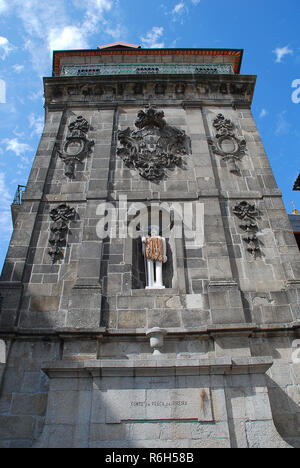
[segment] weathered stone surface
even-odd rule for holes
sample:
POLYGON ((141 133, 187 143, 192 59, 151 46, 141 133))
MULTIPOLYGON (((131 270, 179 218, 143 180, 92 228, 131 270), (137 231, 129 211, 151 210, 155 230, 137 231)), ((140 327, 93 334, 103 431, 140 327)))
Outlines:
MULTIPOLYGON (((254 76, 209 74, 179 75, 64 76, 45 79, 46 117, 45 126, 23 199, 15 214, 15 226, 1 278, 0 338, 7 342, 6 363, 0 356, 0 447, 121 447, 194 448, 300 446, 299 421, 299 395, 300 373, 298 360, 300 305, 300 257, 290 224, 250 109, 255 83, 254 76), (145 268, 140 242, 118 234, 130 207, 129 222, 139 213, 156 214, 161 203, 176 214, 192 213, 190 222, 166 234, 168 262, 163 267, 164 290, 145 290, 145 268), (117 154, 117 136, 133 128, 138 114, 143 118, 149 114, 144 105, 150 102, 155 105, 154 118, 163 111, 167 125, 148 136, 144 126, 138 143, 163 154, 156 137, 162 135, 173 142, 159 172, 147 165, 153 176, 141 178, 137 170, 148 172, 131 160, 132 169, 117 154), (154 360, 146 331, 154 327, 164 328, 166 333, 160 357, 154 360), (54 233, 51 212, 67 204, 74 215, 66 227, 57 224, 54 233), (116 212, 117 226, 101 239, 107 202, 116 212), (77 140, 66 146, 69 135, 83 141, 88 127, 88 139, 95 142, 91 154, 77 140), (63 255, 54 265, 48 253, 50 240, 63 255), (69 156, 74 161, 78 148, 83 151, 74 171, 65 171, 69 156), (44 362, 57 362, 48 377, 42 370, 44 362), (194 243, 188 236, 195 226, 198 234, 194 243), (200 205, 203 217, 198 225, 196 215, 200 205), (182 156, 186 162, 185 170, 177 165, 182 156), (74 127, 74 122, 84 122, 83 128, 74 127), (179 407, 171 402, 188 402, 179 407), (57 149, 62 150, 63 159, 58 156, 57 149), (159 178, 164 170, 167 178, 159 178)), ((215 65, 224 61, 224 55, 209 55, 160 53, 153 56, 136 49, 134 54, 125 52, 85 56, 65 54, 59 58, 64 65, 128 64, 178 64, 215 65)), ((228 55, 226 59, 233 63, 237 55, 228 55)), ((167 209, 169 225, 174 222, 167 209)))

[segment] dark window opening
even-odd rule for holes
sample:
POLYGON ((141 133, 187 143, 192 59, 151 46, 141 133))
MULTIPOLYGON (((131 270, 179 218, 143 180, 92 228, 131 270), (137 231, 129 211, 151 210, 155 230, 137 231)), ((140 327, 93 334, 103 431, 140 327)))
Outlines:
POLYGON ((299 251, 300 249, 300 232, 294 232, 294 233, 296 240, 296 241, 298 245, 299 251))

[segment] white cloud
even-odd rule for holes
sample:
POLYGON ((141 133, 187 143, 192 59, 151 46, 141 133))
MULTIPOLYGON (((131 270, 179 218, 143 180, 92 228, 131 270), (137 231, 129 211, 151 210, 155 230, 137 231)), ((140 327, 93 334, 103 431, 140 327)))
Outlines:
POLYGON ((290 132, 291 126, 286 117, 287 111, 284 111, 277 115, 277 121, 276 126, 275 133, 277 136, 286 135, 290 132))
POLYGON ((4 60, 13 48, 13 46, 11 45, 6 37, 0 36, 0 58, 4 60))
POLYGON ((4 0, 0 0, 0 13, 2 13, 8 9, 8 5, 6 1, 4 0))
POLYGON ((95 29, 98 24, 100 20, 103 20, 103 16, 105 12, 107 12, 111 10, 113 6, 113 0, 87 0, 84 2, 82 2, 83 6, 86 11, 83 24, 83 29, 89 32, 95 32, 95 29))
POLYGON ((268 113, 268 111, 267 110, 263 108, 260 113, 259 117, 261 118, 265 117, 268 113))
POLYGON ((28 151, 32 151, 32 148, 26 143, 22 143, 18 141, 18 138, 10 139, 7 138, 2 140, 2 144, 6 145, 6 151, 10 151, 14 152, 17 156, 21 156, 21 159, 26 162, 29 162, 28 158, 24 157, 23 154, 24 153, 28 151))
POLYGON ((158 41, 161 37, 163 35, 164 29, 165 28, 161 27, 154 26, 146 35, 146 37, 141 37, 141 41, 142 41, 144 47, 149 48, 163 48, 164 46, 164 42, 158 42, 158 41))
POLYGON ((183 10, 185 6, 186 5, 182 2, 181 2, 176 5, 175 6, 172 11, 173 14, 178 14, 182 13, 183 10))
POLYGON ((104 32, 108 35, 116 36, 116 29, 111 19, 108 19, 104 16, 111 11, 112 17, 116 10, 112 7, 117 4, 117 0, 87 0, 83 3, 82 0, 68 0, 70 1, 52 0, 47 3, 47 9, 41 0, 10 0, 10 6, 15 15, 20 18, 24 29, 24 47, 28 50, 31 55, 34 68, 41 76, 49 72, 50 64, 49 55, 51 56, 53 50, 66 49, 71 49, 90 48, 89 38, 92 34, 104 32), (75 22, 68 11, 70 8, 83 10, 80 16, 81 19, 75 22))
POLYGON ((293 54, 293 50, 292 50, 288 48, 290 47, 286 46, 281 48, 276 48, 273 52, 276 56, 276 63, 281 63, 285 55, 289 55, 293 54))
POLYGON ((6 82, 4 80, 0 79, 0 104, 5 104, 6 102, 6 82))
POLYGON ((76 26, 65 26, 62 30, 59 28, 51 29, 48 35, 48 47, 50 51, 55 50, 78 49, 84 49, 88 48, 88 43, 84 33, 81 29, 76 26))
POLYGON ((28 97, 30 100, 34 101, 40 99, 44 98, 43 97, 43 92, 41 87, 36 91, 32 92, 28 97))
POLYGON ((22 70, 23 72, 24 66, 25 65, 20 65, 16 64, 13 66, 14 71, 17 73, 21 73, 22 70))
POLYGON ((44 119, 42 116, 38 116, 36 117, 32 112, 29 116, 29 125, 32 130, 32 132, 30 136, 32 137, 35 135, 36 135, 40 137, 43 131, 44 125, 44 119))
POLYGON ((200 2, 200 0, 191 0, 194 5, 198 5, 200 2))
POLYGON ((2 240, 8 240, 11 234, 12 229, 11 214, 11 210, 10 206, 12 202, 12 196, 10 193, 5 181, 5 174, 2 172, 0 172, 0 198, 1 202, 0 209, 0 215, 1 237, 2 240))
POLYGON ((122 38, 126 37, 127 33, 127 29, 123 26, 119 24, 113 27, 109 27, 109 26, 105 28, 105 33, 112 37, 115 41, 121 40, 122 38))

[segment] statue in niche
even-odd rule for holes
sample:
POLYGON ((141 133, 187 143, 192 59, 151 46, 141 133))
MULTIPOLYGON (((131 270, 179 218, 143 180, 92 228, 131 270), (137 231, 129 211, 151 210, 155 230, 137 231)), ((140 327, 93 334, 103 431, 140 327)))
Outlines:
POLYGON ((167 263, 167 258, 166 251, 167 253, 166 239, 159 235, 159 228, 156 226, 151 226, 150 230, 150 234, 146 237, 142 237, 143 253, 145 260, 146 272, 146 276, 147 282, 146 289, 164 289, 162 274, 162 269, 163 263, 167 263))

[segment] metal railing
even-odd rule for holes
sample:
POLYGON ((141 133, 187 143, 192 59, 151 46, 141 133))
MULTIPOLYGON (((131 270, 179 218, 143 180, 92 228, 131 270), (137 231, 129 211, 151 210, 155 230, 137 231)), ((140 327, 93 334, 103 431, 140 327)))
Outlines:
POLYGON ((134 75, 177 74, 212 74, 216 75, 223 74, 234 74, 232 66, 229 64, 158 64, 119 64, 107 65, 101 64, 79 65, 63 66, 61 70, 61 76, 98 76, 121 75, 134 75))
POLYGON ((12 205, 21 205, 22 201, 22 196, 26 189, 26 186, 20 185, 18 185, 12 205))

